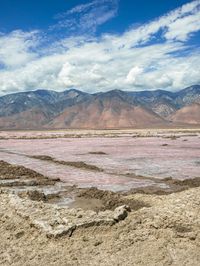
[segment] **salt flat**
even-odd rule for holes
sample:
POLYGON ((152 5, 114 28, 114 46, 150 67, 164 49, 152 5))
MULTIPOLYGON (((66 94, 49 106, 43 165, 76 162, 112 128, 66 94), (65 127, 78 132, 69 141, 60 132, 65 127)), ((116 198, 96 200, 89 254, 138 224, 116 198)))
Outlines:
POLYGON ((171 177, 175 179, 185 179, 198 177, 200 173, 200 136, 198 130, 180 130, 175 129, 171 130, 126 130, 120 131, 116 130, 106 131, 80 131, 76 130, 68 131, 47 131, 37 132, 31 131, 1 132, 0 149, 0 158, 10 163, 22 165, 53 178, 58 177, 63 181, 70 185, 74 184, 83 187, 87 187, 94 186, 103 189, 112 190, 116 191, 148 186, 157 184, 153 180, 171 177), (103 171, 95 171, 92 169, 85 169, 56 163, 50 160, 43 160, 30 157, 43 155, 50 156, 58 161, 71 162, 83 162, 89 165, 95 166, 103 171))

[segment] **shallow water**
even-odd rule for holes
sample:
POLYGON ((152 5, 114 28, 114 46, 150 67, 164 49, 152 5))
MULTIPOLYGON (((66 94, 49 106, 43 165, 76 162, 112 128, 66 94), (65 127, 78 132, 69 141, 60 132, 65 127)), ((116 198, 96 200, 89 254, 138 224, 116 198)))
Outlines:
POLYGON ((155 178, 159 178, 172 177, 178 179, 192 178, 200 176, 200 139, 198 135, 196 136, 184 136, 173 140, 169 138, 155 137, 150 137, 134 138, 129 136, 117 138, 106 138, 100 137, 90 138, 86 137, 82 138, 67 138, 45 139, 16 139, 0 140, 0 159, 11 163, 23 165, 50 177, 59 177, 63 181, 70 185, 75 184, 81 187, 86 187, 95 186, 99 188, 115 190, 115 191, 151 185, 153 181, 146 179, 136 179, 122 175, 132 174, 155 178), (29 158, 30 155, 48 155, 58 160, 69 161, 82 161, 89 164, 92 164, 104 169, 104 172, 97 172, 56 164, 52 162, 29 158), (91 154, 91 152, 104 152, 106 155, 98 154, 91 154), (168 146, 161 146, 166 143, 168 146))

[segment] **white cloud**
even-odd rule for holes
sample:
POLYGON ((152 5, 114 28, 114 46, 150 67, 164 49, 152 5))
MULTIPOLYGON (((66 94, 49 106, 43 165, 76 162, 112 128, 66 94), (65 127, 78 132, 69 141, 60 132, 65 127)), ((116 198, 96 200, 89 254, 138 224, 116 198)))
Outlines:
POLYGON ((94 0, 88 3, 76 6, 70 10, 64 13, 59 14, 55 17, 58 21, 56 24, 50 27, 51 30, 57 30, 62 29, 60 30, 66 29, 66 34, 74 33, 77 34, 90 33, 95 33, 98 27, 106 22, 116 16, 118 9, 118 4, 119 0, 94 0))
POLYGON ((21 31, 14 31, 7 35, 4 35, 0 36, 0 64, 2 64, 6 67, 16 67, 21 66, 27 63, 37 57, 37 54, 30 49, 32 49, 37 46, 37 39, 36 35, 39 33, 35 31, 26 33, 21 31))
POLYGON ((137 81, 136 80, 138 77, 139 76, 143 73, 143 68, 136 66, 132 68, 129 72, 127 76, 126 81, 128 84, 133 84, 137 81))
POLYGON ((198 13, 184 17, 185 18, 178 19, 169 25, 168 30, 165 35, 166 38, 169 39, 173 39, 183 41, 187 40, 190 36, 192 34, 200 30, 200 14, 198 11, 198 13))
MULTIPOLYGON (((188 41, 192 34, 199 30, 199 23, 198 23, 200 1, 194 1, 153 21, 146 24, 130 30, 120 35, 116 35, 106 34, 98 38, 82 35, 74 37, 72 36, 53 43, 47 47, 41 46, 41 35, 37 32, 26 33, 21 31, 11 33, 7 35, 0 36, 0 64, 5 65, 0 70, 0 85, 1 94, 25 90, 31 90, 39 88, 56 90, 58 91, 73 87, 84 91, 93 92, 114 89, 130 90, 153 89, 164 89, 175 90, 183 88, 190 85, 200 83, 200 56, 199 49, 194 47, 191 48, 188 41)), ((89 6, 80 6, 71 12, 84 12, 89 6)))
POLYGON ((200 13, 200 0, 197 0, 183 6, 167 14, 148 23, 128 31, 123 34, 123 36, 115 36, 113 39, 113 43, 119 47, 126 47, 128 48, 147 43, 153 38, 154 38, 156 33, 163 30, 163 37, 168 40, 173 39, 182 40, 184 34, 186 40, 189 35, 193 32, 197 31, 199 27, 200 13), (184 28, 186 23, 187 19, 190 20, 190 26, 188 29, 184 28), (194 26, 196 22, 196 27, 194 26))
POLYGON ((75 71, 75 67, 70 64, 67 61, 63 66, 61 70, 58 75, 58 80, 61 85, 61 86, 65 86, 68 87, 73 86, 75 85, 73 81, 73 77, 72 73, 74 69, 75 71), (72 81, 71 79, 72 77, 72 81))

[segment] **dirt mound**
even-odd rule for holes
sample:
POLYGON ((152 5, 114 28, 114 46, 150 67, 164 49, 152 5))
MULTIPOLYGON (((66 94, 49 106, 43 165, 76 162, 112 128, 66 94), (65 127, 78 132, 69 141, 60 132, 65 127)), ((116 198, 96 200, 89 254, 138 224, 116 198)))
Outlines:
POLYGON ((185 189, 191 188, 198 187, 200 186, 200 177, 197 177, 192 179, 178 180, 174 180, 172 179, 167 182, 178 186, 182 186, 184 190, 185 189))
POLYGON ((62 196, 62 192, 58 191, 57 193, 47 193, 49 194, 42 192, 44 191, 38 190, 26 190, 28 191, 24 191, 17 193, 19 197, 23 198, 21 199, 25 199, 27 198, 33 201, 40 201, 46 203, 56 203, 61 201, 62 196))
POLYGON ((66 161, 58 160, 52 157, 44 155, 38 155, 34 156, 36 155, 32 156, 29 156, 32 158, 42 160, 50 161, 54 163, 64 165, 73 167, 87 170, 95 171, 99 172, 103 172, 103 169, 100 168, 94 165, 85 163, 86 162, 78 161, 66 161))
POLYGON ((149 207, 148 205, 143 202, 142 201, 129 199, 124 196, 120 193, 116 193, 111 191, 108 191, 100 190, 96 188, 90 188, 88 189, 83 189, 79 192, 78 197, 82 198, 95 199, 102 200, 100 201, 104 204, 103 205, 101 208, 101 210, 105 210, 110 209, 108 210, 113 210, 117 207, 121 205, 128 205, 131 209, 132 210, 137 210, 143 207, 149 207))
POLYGON ((19 178, 25 177, 28 178, 44 178, 44 176, 30 169, 26 168, 22 166, 14 165, 12 165, 4 161, 0 161, 0 177, 3 179, 13 179, 18 177, 19 178))
MULTIPOLYGON (((128 195, 136 193, 145 194, 164 195, 170 194, 183 191, 188 189, 191 188, 200 187, 200 177, 197 177, 192 179, 188 179, 180 180, 169 177, 170 178, 159 179, 154 180, 159 184, 160 183, 168 185, 165 187, 153 186, 149 186, 145 187, 132 189, 126 193, 128 195)), ((141 176, 140 176, 140 178, 145 178, 141 176)), ((152 180, 152 178, 148 178, 151 180, 152 180)))
POLYGON ((4 161, 0 161, 0 187, 4 187, 25 186, 34 186, 49 185, 53 185, 60 179, 50 179, 39 173, 35 171, 22 166, 14 165, 12 165, 4 161))

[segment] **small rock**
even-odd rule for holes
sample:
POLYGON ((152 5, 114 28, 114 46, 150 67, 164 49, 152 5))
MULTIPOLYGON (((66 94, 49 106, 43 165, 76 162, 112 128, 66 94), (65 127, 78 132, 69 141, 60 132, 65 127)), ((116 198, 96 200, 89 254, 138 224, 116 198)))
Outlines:
POLYGON ((83 236, 82 239, 83 242, 87 242, 88 240, 89 239, 85 236, 83 236))
POLYGON ((102 244, 104 242, 99 240, 95 242, 94 245, 94 246, 98 246, 102 244))
POLYGON ((188 236, 190 240, 196 240, 197 234, 195 232, 191 232, 187 234, 189 235, 188 236))
POLYGON ((122 206, 117 207, 114 211, 114 215, 113 216, 114 220, 119 221, 124 220, 128 215, 128 211, 130 211, 130 208, 128 206, 124 205, 122 206))
POLYGON ((21 232, 17 232, 15 235, 15 236, 17 239, 21 238, 24 234, 26 232, 22 231, 19 231, 21 232))
POLYGON ((25 192, 25 195, 21 195, 22 197, 24 196, 28 196, 28 198, 34 201, 46 201, 46 197, 44 193, 36 190, 32 190, 34 191, 29 191, 25 192))

